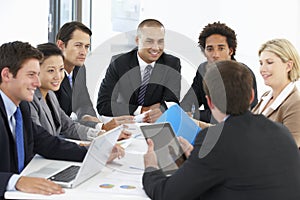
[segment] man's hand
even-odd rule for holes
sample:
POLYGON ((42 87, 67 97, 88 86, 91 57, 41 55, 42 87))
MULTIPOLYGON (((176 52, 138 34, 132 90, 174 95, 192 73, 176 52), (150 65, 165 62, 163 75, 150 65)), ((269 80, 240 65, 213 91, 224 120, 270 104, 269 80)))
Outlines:
POLYGON ((142 107, 141 110, 141 114, 148 111, 149 110, 155 109, 158 108, 159 109, 161 104, 159 103, 157 103, 150 106, 146 106, 148 107, 144 106, 142 107))
POLYGON ((151 109, 150 112, 145 113, 145 115, 143 119, 143 122, 154 123, 162 114, 161 110, 159 109, 161 108, 153 108, 155 109, 151 109))
POLYGON ((64 191, 60 186, 49 180, 42 178, 31 177, 21 176, 17 182, 15 186, 17 190, 28 193, 42 194, 45 195, 60 194, 64 193, 64 191))
POLYGON ((188 158, 190 155, 193 149, 193 145, 190 144, 187 140, 180 136, 179 135, 178 140, 179 141, 181 148, 182 146, 182 148, 184 152, 186 157, 188 158))
POLYGON ((134 123, 134 116, 126 115, 123 116, 115 117, 107 123, 105 124, 103 124, 102 129, 106 130, 107 131, 108 131, 122 124, 127 124, 134 123))
POLYGON ((89 115, 84 115, 81 120, 84 121, 88 121, 100 123, 102 122, 96 117, 89 115))
POLYGON ((120 140, 127 139, 131 137, 132 133, 124 129, 121 131, 120 137, 119 135, 118 142, 120 140))
POLYGON ((202 121, 191 118, 201 129, 204 129, 211 126, 214 126, 214 124, 207 123, 202 121))
POLYGON ((108 159, 107 163, 111 162, 115 159, 117 158, 119 159, 123 157, 124 157, 125 153, 124 149, 118 144, 116 144, 113 148, 111 153, 108 159))
POLYGON ((145 170, 148 166, 149 167, 159 168, 158 165, 156 154, 154 150, 154 144, 152 140, 151 139, 147 139, 148 146, 148 150, 144 156, 144 162, 145 170))

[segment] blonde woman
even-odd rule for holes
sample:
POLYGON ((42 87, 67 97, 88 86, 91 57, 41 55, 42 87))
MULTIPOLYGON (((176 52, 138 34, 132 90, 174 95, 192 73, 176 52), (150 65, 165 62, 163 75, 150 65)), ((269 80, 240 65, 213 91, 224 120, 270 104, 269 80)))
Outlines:
POLYGON ((299 148, 300 146, 300 94, 295 84, 295 83, 299 78, 300 74, 299 70, 300 66, 300 58, 298 53, 294 46, 287 39, 273 39, 263 44, 259 50, 260 73, 264 81, 265 85, 270 86, 271 90, 263 94, 258 104, 253 108, 252 112, 256 114, 262 114, 274 121, 284 124, 289 130, 293 136, 299 148))

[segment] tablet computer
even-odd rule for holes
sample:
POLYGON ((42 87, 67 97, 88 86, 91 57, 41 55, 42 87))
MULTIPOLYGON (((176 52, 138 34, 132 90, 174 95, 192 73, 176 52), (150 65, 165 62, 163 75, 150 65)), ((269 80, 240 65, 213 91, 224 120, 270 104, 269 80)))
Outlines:
POLYGON ((142 126, 140 128, 145 138, 152 138, 154 145, 154 149, 156 153, 159 167, 161 168, 165 175, 169 176, 173 174, 183 163, 186 159, 185 155, 170 124, 166 122, 164 123, 154 124, 142 126))

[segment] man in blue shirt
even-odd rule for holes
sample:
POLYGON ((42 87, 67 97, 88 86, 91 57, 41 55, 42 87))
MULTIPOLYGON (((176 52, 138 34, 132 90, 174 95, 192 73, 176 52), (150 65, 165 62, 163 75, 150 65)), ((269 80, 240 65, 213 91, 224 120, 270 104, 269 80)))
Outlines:
POLYGON ((0 198, 3 198, 5 191, 10 190, 17 190, 30 193, 47 194, 45 195, 56 194, 60 194, 64 192, 60 186, 48 180, 41 178, 28 177, 18 175, 22 170, 30 161, 36 153, 46 158, 64 160, 75 161, 79 162, 82 161, 87 151, 85 147, 82 147, 74 143, 65 141, 48 133, 45 129, 33 123, 31 118, 30 107, 28 102, 33 100, 34 91, 40 86, 39 74, 40 72, 40 62, 43 57, 42 53, 27 43, 16 41, 17 42, 5 43, 0 48, 0 143, 0 198), (14 117, 16 110, 20 110, 19 117, 14 117), (23 142, 17 142, 20 137, 23 142))

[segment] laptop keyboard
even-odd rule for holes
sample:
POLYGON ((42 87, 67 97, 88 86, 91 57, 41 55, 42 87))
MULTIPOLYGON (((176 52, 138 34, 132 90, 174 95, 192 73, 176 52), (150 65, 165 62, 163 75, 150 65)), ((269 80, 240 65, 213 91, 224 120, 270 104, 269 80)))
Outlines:
POLYGON ((65 182, 69 182, 73 180, 76 176, 80 168, 80 166, 70 165, 72 166, 70 166, 54 175, 49 178, 50 180, 54 181, 65 182))

